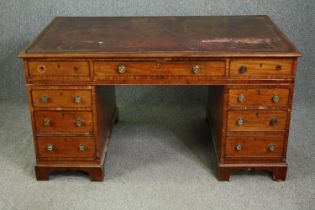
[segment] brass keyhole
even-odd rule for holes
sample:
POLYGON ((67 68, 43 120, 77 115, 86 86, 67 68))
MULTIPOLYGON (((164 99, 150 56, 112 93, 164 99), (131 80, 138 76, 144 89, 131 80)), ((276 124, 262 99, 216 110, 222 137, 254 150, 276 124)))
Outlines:
POLYGON ((46 67, 44 65, 40 65, 37 67, 37 71, 41 73, 44 73, 46 71, 46 67))
POLYGON ((248 69, 247 65, 241 65, 239 69, 239 73, 244 74, 242 73, 246 73, 248 69))

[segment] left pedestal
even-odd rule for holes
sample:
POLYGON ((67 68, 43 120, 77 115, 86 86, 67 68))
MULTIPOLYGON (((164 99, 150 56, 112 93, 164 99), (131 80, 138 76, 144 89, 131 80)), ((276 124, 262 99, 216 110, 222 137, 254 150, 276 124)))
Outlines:
POLYGON ((55 86, 35 85, 27 84, 35 148, 37 162, 35 168, 36 176, 37 180, 48 180, 50 172, 57 171, 81 171, 87 173, 92 181, 103 181, 104 177, 104 163, 113 125, 117 121, 118 113, 116 106, 114 86, 99 87, 93 86, 65 86, 61 85, 55 86))

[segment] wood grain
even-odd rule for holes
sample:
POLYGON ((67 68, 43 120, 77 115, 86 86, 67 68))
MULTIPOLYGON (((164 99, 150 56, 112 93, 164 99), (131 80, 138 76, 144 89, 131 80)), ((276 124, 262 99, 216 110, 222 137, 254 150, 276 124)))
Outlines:
POLYGON ((152 73, 156 67, 156 66, 155 62, 122 62, 124 61, 118 62, 94 61, 94 73, 95 77, 102 78, 102 76, 122 76, 139 75, 148 75, 152 74, 152 73), (126 70, 125 73, 121 74, 118 71, 118 67, 121 65, 125 66, 126 70))
POLYGON ((225 115, 226 115, 224 110, 226 107, 224 103, 225 103, 225 99, 224 88, 223 86, 211 86, 208 88, 208 92, 207 113, 207 120, 209 123, 211 131, 211 137, 214 147, 214 149, 219 160, 223 157, 224 153, 224 144, 222 144, 222 140, 225 139, 224 131, 226 122, 225 121, 225 115))
POLYGON ((195 61, 189 61, 183 62, 177 61, 167 62, 163 61, 147 62, 128 62, 124 61, 118 62, 110 62, 98 61, 94 62, 94 74, 96 78, 101 80, 110 78, 109 76, 118 76, 124 78, 130 76, 141 76, 167 75, 172 76, 170 75, 201 76, 205 75, 212 76, 224 76, 225 70, 225 61, 210 61, 206 62, 197 60, 195 61), (124 66, 126 69, 125 73, 121 74, 118 72, 118 68, 120 65, 124 66), (195 73, 191 70, 195 66, 200 67, 200 72, 195 73))
POLYGON ((163 73, 163 71, 167 72, 171 75, 181 75, 194 76, 192 75, 199 76, 199 75, 206 76, 224 76, 225 72, 225 61, 209 61, 207 62, 195 60, 196 61, 189 61, 183 62, 177 61, 169 62, 159 63, 161 67, 157 70, 159 73, 160 69, 163 73), (194 66, 196 66, 200 67, 200 72, 196 73, 195 74, 192 70, 194 66))
POLYGON ((229 111, 228 113, 227 126, 227 131, 283 131, 286 129, 286 125, 287 113, 286 111, 229 111), (272 125, 271 126, 270 121, 272 118, 276 118, 278 122, 277 123, 276 125, 272 125), (244 123, 244 125, 237 125, 237 120, 239 119, 243 119, 244 123))
POLYGON ((230 107, 237 107, 250 108, 254 107, 259 108, 271 107, 288 106, 289 95, 290 93, 289 89, 281 88, 250 88, 244 89, 246 88, 241 88, 239 89, 230 89, 229 92, 229 97, 228 102, 230 107), (273 101, 273 96, 277 96, 279 97, 279 101, 273 101), (244 97, 244 101, 240 101, 239 96, 243 95, 244 97))
POLYGON ((37 137, 38 150, 38 154, 39 158, 44 158, 51 157, 60 158, 64 157, 69 158, 78 158, 95 157, 95 142, 94 138, 88 137, 37 137), (80 146, 81 145, 85 146, 85 151, 80 151, 79 145, 80 146), (50 152, 47 148, 49 144, 53 146, 53 148, 50 152))
POLYGON ((226 140, 225 153, 225 157, 228 158, 259 158, 282 157, 283 155, 284 137, 280 135, 281 136, 228 136, 226 140), (273 151, 268 151, 268 146, 273 145, 271 144, 275 145, 275 150, 273 151), (241 150, 237 151, 235 147, 239 144, 241 145, 241 150))
POLYGON ((34 111, 34 115, 36 130, 36 134, 41 135, 61 134, 66 135, 66 134, 73 135, 73 133, 88 135, 93 135, 93 118, 91 112, 73 111, 34 111), (75 121, 79 119, 85 120, 80 127, 76 126, 75 121), (43 123, 45 118, 51 121, 49 126, 45 126, 43 123))
POLYGON ((274 77, 289 76, 293 74, 293 60, 289 59, 234 59, 236 60, 231 60, 230 67, 230 74, 232 78, 239 77, 255 78, 274 77), (247 70, 244 74, 240 72, 240 67, 243 65, 247 66, 247 70))
POLYGON ((59 80, 66 79, 65 77, 86 77, 88 78, 90 74, 88 62, 80 61, 54 61, 35 60, 31 60, 29 61, 28 62, 28 72, 30 79, 34 80, 47 79, 47 77, 52 78, 55 80, 59 80))
POLYGON ((64 90, 61 89, 57 90, 33 90, 31 94, 32 99, 32 103, 35 108, 61 108, 59 109, 66 108, 86 108, 91 107, 92 103, 91 102, 91 91, 89 90, 64 90), (47 97, 47 102, 43 102, 42 99, 43 95, 47 97), (78 103, 75 102, 75 97, 80 97, 80 102, 78 103))

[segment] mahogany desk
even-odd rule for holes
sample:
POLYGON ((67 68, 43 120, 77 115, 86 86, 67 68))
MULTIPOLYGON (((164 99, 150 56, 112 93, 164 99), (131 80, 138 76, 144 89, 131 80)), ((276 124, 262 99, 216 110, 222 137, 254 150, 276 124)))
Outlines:
POLYGON ((273 180, 285 180, 287 168, 286 157, 291 110, 297 62, 300 53, 287 38, 267 16, 232 16, 228 17, 57 17, 47 27, 18 57, 23 57, 36 155, 36 175, 38 180, 48 180, 50 171, 59 170, 79 170, 87 172, 93 181, 102 181, 104 176, 103 167, 113 124, 118 121, 118 112, 115 100, 115 85, 205 85, 209 87, 209 102, 207 108, 207 117, 210 126, 218 163, 218 180, 229 180, 232 172, 239 170, 265 170, 271 172, 273 180))

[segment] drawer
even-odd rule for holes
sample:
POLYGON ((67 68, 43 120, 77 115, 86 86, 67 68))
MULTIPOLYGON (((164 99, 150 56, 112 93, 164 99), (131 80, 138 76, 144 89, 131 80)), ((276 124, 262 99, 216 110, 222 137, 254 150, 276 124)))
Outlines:
POLYGON ((282 131, 286 129, 287 112, 285 111, 229 111, 228 113, 227 130, 230 131, 282 131))
POLYGON ((88 79, 90 73, 89 72, 89 67, 88 62, 82 61, 30 61, 28 63, 29 75, 31 79, 50 79, 48 78, 52 77, 55 79, 63 79, 67 78, 70 79, 73 77, 85 77, 88 79))
POLYGON ((254 88, 252 89, 229 89, 229 93, 228 102, 229 106, 235 106, 239 107, 252 106, 258 107, 269 106, 284 106, 288 105, 289 95, 289 89, 281 88, 282 89, 276 88, 278 89, 258 88, 254 88))
POLYGON ((89 90, 63 90, 57 89, 59 90, 34 90, 31 93, 33 107, 46 108, 86 108, 91 107, 91 91, 89 90))
POLYGON ((230 65, 230 76, 233 77, 242 77, 246 78, 250 77, 257 78, 275 78, 280 77, 293 76, 293 60, 287 59, 267 59, 269 60, 261 59, 256 59, 250 60, 242 59, 239 59, 235 60, 231 60, 230 65))
POLYGON ((284 136, 228 136, 226 138, 225 153, 225 157, 237 158, 240 157, 249 158, 260 157, 258 158, 265 157, 282 157, 284 152, 284 136))
POLYGON ((95 61, 94 64, 94 73, 95 77, 110 76, 123 76, 144 75, 149 75, 153 72, 156 67, 156 63, 154 62, 119 62, 99 61, 95 61))
POLYGON ((88 135, 93 133, 93 123, 92 112, 66 111, 34 111, 34 118, 36 130, 38 134, 63 134, 80 133, 88 135))
POLYGON ((71 158, 95 157, 95 143, 94 138, 86 137, 37 137, 37 142, 38 154, 39 158, 58 157, 73 157, 71 158))
POLYGON ((169 62, 161 63, 160 68, 162 71, 166 71, 170 73, 170 75, 183 75, 189 76, 198 75, 219 76, 224 76, 225 74, 225 61, 190 61, 188 62, 169 62))
POLYGON ((94 74, 96 77, 109 76, 123 76, 146 75, 185 75, 189 76, 196 75, 224 76, 225 72, 225 61, 199 61, 191 62, 193 61, 182 62, 178 61, 160 62, 115 62, 99 61, 95 61, 94 64, 94 74))

